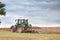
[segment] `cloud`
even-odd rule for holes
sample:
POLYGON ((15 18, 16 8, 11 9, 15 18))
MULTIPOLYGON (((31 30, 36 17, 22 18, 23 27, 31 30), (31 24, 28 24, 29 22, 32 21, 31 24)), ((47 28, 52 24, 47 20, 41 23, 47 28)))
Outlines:
POLYGON ((9 25, 10 24, 11 25, 16 23, 14 22, 13 21, 17 18, 21 18, 19 17, 28 18, 29 19, 29 23, 33 25, 40 26, 52 26, 56 25, 56 26, 60 25, 60 17, 59 19, 60 15, 60 0, 10 0, 12 1, 5 0, 7 1, 3 0, 0 0, 2 2, 6 4, 5 8, 6 10, 6 17, 1 17, 1 18, 4 23, 5 26, 5 24, 9 25), (4 21, 4 19, 5 19, 5 20, 4 21), (10 19, 11 19, 11 20, 10 21, 10 19), (6 21, 7 20, 9 21, 6 21))

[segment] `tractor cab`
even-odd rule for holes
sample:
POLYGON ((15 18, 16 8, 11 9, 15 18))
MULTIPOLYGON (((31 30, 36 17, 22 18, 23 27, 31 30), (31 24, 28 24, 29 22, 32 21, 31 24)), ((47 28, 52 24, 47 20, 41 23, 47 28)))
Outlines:
POLYGON ((28 19, 17 19, 16 21, 15 19, 17 27, 19 25, 25 25, 26 28, 28 25, 28 19))

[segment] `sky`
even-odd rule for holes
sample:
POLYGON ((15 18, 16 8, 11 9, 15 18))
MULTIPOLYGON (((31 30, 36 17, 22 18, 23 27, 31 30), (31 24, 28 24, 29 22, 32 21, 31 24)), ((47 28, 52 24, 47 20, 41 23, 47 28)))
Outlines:
POLYGON ((15 23, 15 19, 21 18, 25 18, 26 20, 26 17, 29 21, 29 24, 32 24, 33 26, 46 27, 53 27, 60 26, 60 0, 0 0, 0 2, 4 3, 5 5, 6 16, 0 16, 0 18, 2 22, 0 25, 0 27, 10 27, 11 25, 15 25, 16 21, 15 23))

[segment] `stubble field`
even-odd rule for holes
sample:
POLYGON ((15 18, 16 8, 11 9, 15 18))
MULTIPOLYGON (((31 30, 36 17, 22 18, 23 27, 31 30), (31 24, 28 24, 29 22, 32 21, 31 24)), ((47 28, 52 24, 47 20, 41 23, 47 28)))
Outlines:
POLYGON ((60 34, 45 34, 33 33, 15 33, 7 31, 0 30, 0 40, 60 40, 60 34))

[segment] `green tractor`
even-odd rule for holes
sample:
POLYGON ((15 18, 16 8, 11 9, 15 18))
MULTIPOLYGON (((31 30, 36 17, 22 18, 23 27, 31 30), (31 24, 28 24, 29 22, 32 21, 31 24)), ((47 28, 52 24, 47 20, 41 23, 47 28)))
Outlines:
POLYGON ((26 29, 32 25, 29 25, 28 20, 29 19, 19 19, 15 20, 16 22, 17 23, 13 26, 11 26, 11 32, 25 32, 26 29))

